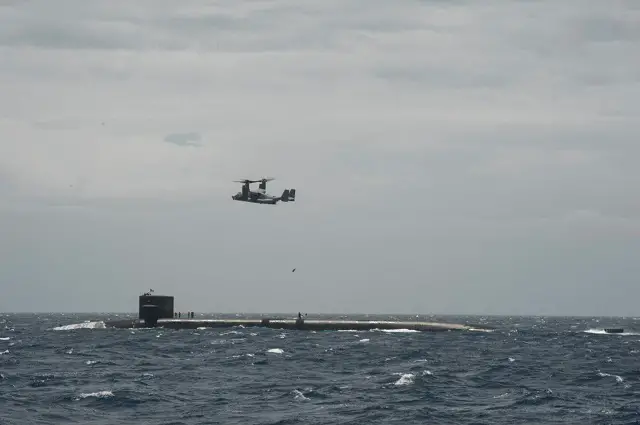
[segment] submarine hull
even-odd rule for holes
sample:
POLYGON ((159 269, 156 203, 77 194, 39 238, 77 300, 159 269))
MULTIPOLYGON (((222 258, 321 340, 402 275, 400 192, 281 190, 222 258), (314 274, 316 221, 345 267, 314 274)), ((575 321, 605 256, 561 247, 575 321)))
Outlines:
POLYGON ((152 326, 140 320, 122 320, 105 322, 105 327, 118 328, 144 328, 155 327, 169 329, 225 328, 237 326, 250 327, 263 327, 277 329, 320 331, 356 330, 361 331, 377 329, 383 330, 406 329, 418 331, 429 331, 433 332, 440 331, 472 330, 476 329, 485 330, 492 330, 489 328, 460 324, 425 322, 367 321, 317 320, 306 320, 302 321, 282 319, 228 319, 206 320, 182 319, 160 319, 152 326))
MULTIPOLYGON (((192 329, 205 328, 226 328, 239 326, 246 327, 263 327, 277 329, 306 330, 313 331, 332 331, 347 330, 362 331, 378 329, 383 330, 394 330, 405 329, 417 331, 423 331, 488 330, 493 330, 487 327, 472 325, 444 323, 408 321, 324 320, 307 320, 301 317, 300 313, 297 319, 270 318, 248 319, 188 319, 177 318, 174 309, 174 297, 165 295, 153 295, 152 290, 139 296, 139 310, 137 319, 106 321, 104 327, 125 329, 140 328, 192 329)), ((193 317, 193 313, 189 314, 193 317)))

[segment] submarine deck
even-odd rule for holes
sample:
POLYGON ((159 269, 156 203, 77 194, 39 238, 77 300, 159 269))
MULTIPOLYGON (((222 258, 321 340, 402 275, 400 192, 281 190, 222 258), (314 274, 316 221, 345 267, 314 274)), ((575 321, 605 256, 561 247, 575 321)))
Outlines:
MULTIPOLYGON (((170 329, 224 328, 237 326, 252 327, 264 327, 278 329, 290 329, 324 331, 339 330, 368 330, 379 329, 383 330, 404 329, 419 331, 488 330, 492 329, 482 326, 446 323, 403 321, 354 321, 332 320, 314 320, 306 319, 302 322, 292 319, 212 319, 208 320, 190 319, 159 319, 155 327, 170 329)), ((105 321, 105 327, 120 328, 144 328, 149 327, 142 321, 136 320, 105 321)))

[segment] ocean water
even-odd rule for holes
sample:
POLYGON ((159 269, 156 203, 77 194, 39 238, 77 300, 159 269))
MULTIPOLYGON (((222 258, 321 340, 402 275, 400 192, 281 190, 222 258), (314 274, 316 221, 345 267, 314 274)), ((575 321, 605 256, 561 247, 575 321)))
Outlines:
POLYGON ((440 317, 444 321, 480 323, 495 327, 495 331, 424 333, 401 331, 332 332, 286 331, 258 328, 201 329, 176 331, 161 329, 103 329, 100 320, 114 319, 117 315, 31 315, 5 314, 0 316, 0 425, 9 424, 309 424, 634 424, 640 422, 640 319, 626 318, 440 317), (628 331, 619 335, 604 334, 600 329, 609 326, 624 327, 628 331))

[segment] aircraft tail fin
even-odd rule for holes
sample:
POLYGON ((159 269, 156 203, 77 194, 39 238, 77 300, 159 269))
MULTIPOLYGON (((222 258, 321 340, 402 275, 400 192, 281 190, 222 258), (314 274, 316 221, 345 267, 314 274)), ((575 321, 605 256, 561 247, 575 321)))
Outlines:
POLYGON ((296 189, 290 189, 289 194, 289 201, 295 201, 295 195, 296 189))
POLYGON ((280 199, 281 199, 282 202, 288 202, 290 197, 290 193, 289 189, 285 189, 282 194, 280 199))

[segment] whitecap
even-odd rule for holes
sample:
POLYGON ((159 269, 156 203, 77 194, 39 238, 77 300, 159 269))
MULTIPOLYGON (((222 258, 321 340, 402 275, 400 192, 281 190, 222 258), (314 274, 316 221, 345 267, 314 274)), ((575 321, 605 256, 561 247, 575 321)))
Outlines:
POLYGON ((402 374, 400 378, 394 383, 397 386, 409 385, 413 383, 414 381, 415 375, 411 374, 402 374))
POLYGON ((106 328, 104 321, 99 321, 95 322, 88 322, 59 326, 52 329, 58 331, 72 330, 81 329, 102 329, 106 328))
POLYGON ((106 391, 102 391, 91 393, 81 393, 79 397, 76 400, 82 399, 90 397, 99 398, 105 398, 112 397, 115 395, 110 391, 108 391, 104 390, 106 391))
POLYGON ((285 353, 284 352, 282 349, 278 348, 272 348, 267 350, 268 353, 281 354, 285 353))
POLYGON ((605 329, 596 328, 592 328, 583 331, 584 333, 598 335, 619 336, 635 336, 640 335, 640 333, 636 332, 609 333, 604 330, 605 329))
POLYGON ((597 372, 600 377, 614 377, 616 381, 616 382, 621 383, 625 380, 620 376, 601 372, 597 372))
POLYGON ((294 395, 294 399, 301 400, 308 400, 308 398, 300 391, 296 389, 295 388, 292 392, 294 395))
POLYGON ((420 331, 412 329, 379 329, 375 328, 377 329, 372 329, 372 331, 384 332, 387 333, 419 333, 420 331))

